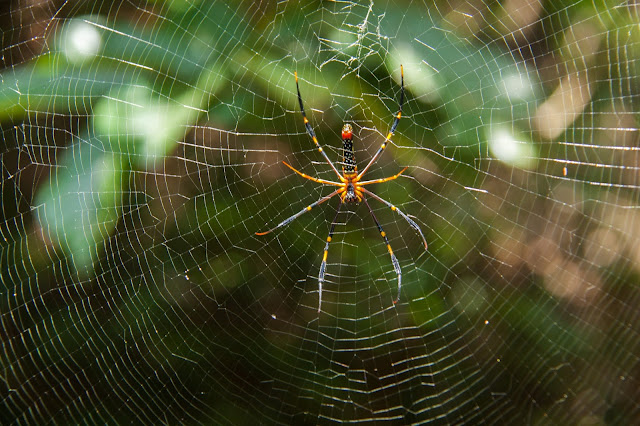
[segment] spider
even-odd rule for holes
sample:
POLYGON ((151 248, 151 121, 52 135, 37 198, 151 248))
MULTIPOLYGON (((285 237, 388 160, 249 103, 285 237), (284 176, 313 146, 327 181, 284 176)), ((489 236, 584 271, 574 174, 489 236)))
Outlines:
POLYGON ((297 72, 294 73, 299 104, 306 130, 318 150, 338 177, 339 182, 331 181, 310 176, 299 171, 284 161, 282 162, 294 172, 306 179, 323 184, 337 187, 336 190, 304 208, 299 212, 286 219, 273 228, 265 232, 255 232, 260 236, 265 235, 277 229, 287 225, 308 211, 338 195, 340 200, 334 219, 331 223, 329 233, 326 241, 318 278, 319 292, 318 313, 321 313, 323 284, 325 276, 329 245, 332 239, 338 215, 343 204, 364 202, 368 209, 385 243, 390 256, 392 264, 397 275, 397 296, 392 303, 397 304, 400 297, 402 272, 398 261, 391 247, 387 236, 366 198, 368 196, 379 201, 401 216, 418 232, 424 243, 425 251, 429 247, 419 225, 414 221, 392 204, 365 188, 366 185, 390 181, 399 177, 407 168, 392 176, 373 180, 362 181, 362 177, 381 155, 389 143, 400 120, 404 98, 404 82, 403 69, 401 64, 401 92, 399 110, 384 141, 364 169, 358 173, 353 146, 353 127, 349 124, 344 124, 342 129, 343 151, 343 162, 342 173, 339 172, 322 148, 307 118, 299 88, 297 72))

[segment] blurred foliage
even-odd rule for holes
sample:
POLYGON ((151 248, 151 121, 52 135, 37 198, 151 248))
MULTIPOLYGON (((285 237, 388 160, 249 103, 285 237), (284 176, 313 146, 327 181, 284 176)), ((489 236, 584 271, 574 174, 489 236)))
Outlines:
MULTIPOLYGON (((637 126, 639 17, 619 2, 545 1, 524 37, 508 25, 509 2, 479 2, 478 15, 458 13, 452 1, 382 3, 167 1, 148 2, 76 2, 64 4, 51 15, 40 49, 28 54, 22 31, 36 25, 20 20, 26 9, 8 5, 0 89, 2 135, 1 306, 3 314, 3 421, 104 422, 256 422, 315 423, 332 418, 362 421, 380 413, 408 423, 436 419, 450 423, 517 419, 526 412, 528 422, 576 422, 589 417, 586 400, 594 393, 603 401, 599 419, 621 423, 638 410, 637 391, 599 377, 595 363, 637 385, 636 305, 638 269, 632 254, 608 277, 584 257, 589 250, 565 243, 563 232, 571 231, 583 242, 599 223, 615 230, 616 222, 584 201, 638 200, 614 152, 611 158, 567 145, 581 143, 611 147, 626 144, 598 130, 637 126), (424 253, 412 228, 386 211, 379 214, 403 267, 402 310, 390 307, 396 281, 377 231, 361 208, 347 220, 343 244, 329 255, 335 258, 322 315, 316 315, 318 262, 333 207, 302 217, 275 235, 257 239, 254 233, 291 215, 322 195, 322 189, 284 174, 277 164, 284 157, 307 172, 316 171, 317 154, 303 130, 292 74, 297 70, 309 118, 331 158, 339 157, 337 130, 343 120, 354 122, 364 146, 378 146, 397 109, 402 64, 408 99, 392 146, 370 176, 383 177, 409 164, 408 176, 375 191, 417 219, 428 237, 429 251, 424 253), (577 301, 583 295, 561 294, 548 283, 573 279, 604 289, 599 300, 577 301), (555 99, 567 110, 549 110, 568 119, 558 129, 545 127, 554 117, 535 117, 555 99), (584 103, 569 103, 556 89, 563 80, 572 89, 588 88, 584 103), (588 164, 615 165, 607 173, 588 164), (604 122, 611 114, 623 123, 604 122), (541 234, 557 227, 559 236, 541 234), (601 352, 610 344, 620 351, 601 352), (569 181, 572 194, 561 191, 569 181)), ((621 233, 633 247, 634 231, 622 229, 621 233)))

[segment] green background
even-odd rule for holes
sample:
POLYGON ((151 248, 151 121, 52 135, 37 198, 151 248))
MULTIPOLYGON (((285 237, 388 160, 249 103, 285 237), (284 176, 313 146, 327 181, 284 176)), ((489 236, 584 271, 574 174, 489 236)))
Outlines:
POLYGON ((246 2, 180 0, 143 2, 80 1, 26 6, 14 1, 0 7, 2 34, 0 109, 2 169, 0 235, 1 376, 2 421, 74 423, 328 423, 340 421, 372 421, 458 423, 632 423, 639 415, 639 279, 637 98, 640 37, 638 11, 624 2, 548 1, 409 2, 246 2), (416 220, 430 244, 427 252, 409 224, 377 202, 371 201, 404 271, 400 304, 393 306, 397 277, 365 205, 344 209, 330 253, 322 313, 317 314, 317 275, 327 232, 337 205, 335 199, 269 236, 257 236, 330 191, 295 175, 279 163, 285 160, 309 175, 335 179, 305 132, 297 104, 293 72, 297 71, 308 117, 329 157, 339 162, 343 121, 354 123, 358 164, 366 163, 384 138, 398 109, 400 64, 404 67, 406 102, 393 143, 367 175, 373 179, 392 175, 408 165, 405 176, 372 189, 416 220), (90 46, 93 35, 99 40, 95 51, 78 49, 78 40, 90 46))

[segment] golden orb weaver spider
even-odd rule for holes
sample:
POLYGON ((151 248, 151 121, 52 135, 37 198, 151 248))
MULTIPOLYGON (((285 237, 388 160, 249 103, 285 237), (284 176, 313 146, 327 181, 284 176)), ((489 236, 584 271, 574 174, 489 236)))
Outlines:
POLYGON ((397 296, 393 303, 397 303, 400 297, 402 273, 399 262, 393 252, 386 234, 366 199, 365 194, 381 202, 405 219, 419 234, 424 242, 425 250, 429 247, 419 225, 414 221, 392 204, 363 187, 375 183, 381 183, 396 179, 408 168, 406 167, 396 174, 386 178, 364 181, 360 180, 371 166, 381 155, 390 141, 400 120, 404 101, 404 83, 403 68, 401 64, 401 92, 399 109, 385 140, 363 170, 358 173, 353 146, 353 127, 349 124, 344 124, 342 129, 343 151, 343 160, 342 175, 328 157, 319 143, 315 134, 306 116, 299 88, 297 72, 294 73, 299 104, 306 130, 318 150, 336 174, 340 182, 330 181, 309 176, 299 171, 284 161, 282 162, 297 174, 304 178, 319 183, 338 187, 335 191, 311 204, 299 212, 281 222, 275 227, 265 232, 255 232, 260 236, 265 235, 279 228, 287 225, 306 212, 339 194, 340 200, 335 216, 330 226, 329 234, 326 240, 322 261, 318 278, 319 286, 319 293, 318 314, 321 310, 322 304, 322 286, 324 281, 329 245, 332 239, 338 215, 343 204, 364 202, 369 210, 372 217, 387 247, 395 271, 397 275, 398 287, 397 296))

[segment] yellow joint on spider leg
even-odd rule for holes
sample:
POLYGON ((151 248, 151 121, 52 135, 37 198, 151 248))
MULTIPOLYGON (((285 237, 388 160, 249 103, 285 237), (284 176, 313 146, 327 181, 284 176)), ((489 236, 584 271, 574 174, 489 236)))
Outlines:
POLYGON ((328 236, 326 241, 329 242, 331 242, 332 238, 331 236, 328 236))
POLYGON ((328 251, 325 250, 323 256, 323 261, 325 261, 326 262, 328 254, 328 251))
POLYGON ((391 247, 388 243, 387 246, 387 247, 390 254, 393 255, 393 252, 391 247))
POLYGON ((386 235, 386 234, 383 230, 381 233, 382 238, 383 237, 387 236, 386 235))
POLYGON ((309 211, 313 208, 311 206, 307 206, 306 210, 309 211))
POLYGON ((392 205, 391 207, 392 211, 396 211, 396 207, 392 205))

